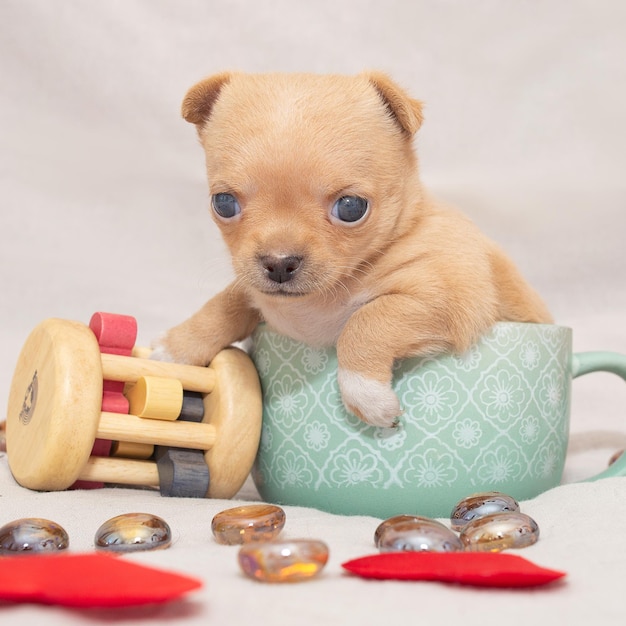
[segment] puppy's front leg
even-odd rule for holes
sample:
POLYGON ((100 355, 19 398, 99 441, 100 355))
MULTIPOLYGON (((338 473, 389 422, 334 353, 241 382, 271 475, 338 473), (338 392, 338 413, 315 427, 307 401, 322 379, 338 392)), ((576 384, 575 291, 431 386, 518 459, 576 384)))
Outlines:
POLYGON ((338 381, 344 403, 347 409, 372 426, 395 427, 403 410, 391 386, 393 364, 395 360, 419 354, 437 353, 450 348, 450 338, 446 337, 444 322, 436 322, 436 316, 414 297, 403 295, 386 295, 373 300, 356 311, 348 320, 337 343, 337 350, 339 366, 338 381))
POLYGON ((156 359, 203 366, 208 364, 218 352, 236 341, 243 340, 251 334, 260 321, 259 312, 249 306, 247 295, 232 284, 207 302, 200 310, 187 320, 171 329, 162 337, 153 344, 154 351, 151 357, 156 359))

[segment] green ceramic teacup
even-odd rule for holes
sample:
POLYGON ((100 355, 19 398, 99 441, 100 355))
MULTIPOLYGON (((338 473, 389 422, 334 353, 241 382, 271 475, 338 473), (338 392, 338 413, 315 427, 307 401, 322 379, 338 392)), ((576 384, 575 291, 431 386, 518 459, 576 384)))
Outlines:
MULTIPOLYGON (((263 325, 256 330, 252 355, 260 375, 264 399, 262 436, 253 474, 260 495, 269 502, 313 507, 335 513, 369 515, 383 518, 404 513, 446 518, 457 501, 473 493, 492 490, 504 492, 520 500, 527 499, 560 484, 568 441, 571 386, 572 378, 593 371, 610 371, 626 379, 626 355, 603 352, 572 354, 572 330, 563 326, 507 323, 497 323, 489 334, 463 355, 408 359, 397 364, 393 384, 405 412, 398 429, 371 428, 343 408, 338 387, 335 349, 315 349, 276 334, 263 325)), ((626 474, 626 454, 609 468, 598 477, 626 474)))

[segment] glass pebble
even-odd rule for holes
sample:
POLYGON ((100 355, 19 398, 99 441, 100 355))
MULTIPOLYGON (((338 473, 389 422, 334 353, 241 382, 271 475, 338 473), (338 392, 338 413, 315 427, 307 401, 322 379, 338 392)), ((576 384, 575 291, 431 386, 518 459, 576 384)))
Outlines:
POLYGON ((212 521, 211 528, 217 542, 221 544, 232 545, 238 545, 253 542, 272 541, 277 537, 285 525, 286 517, 284 510, 278 506, 265 504, 251 505, 237 507, 225 510, 215 515, 212 521))
POLYGON ((327 545, 320 540, 296 539, 283 542, 265 542, 247 543, 240 548, 238 558, 241 569, 250 578, 264 582, 299 582, 315 577, 325 566, 329 557, 329 551, 327 545))
POLYGON ((170 547, 172 537, 169 525, 161 518, 152 514, 136 513, 128 513, 110 519, 101 525, 95 536, 95 546, 99 549, 117 552, 125 552, 151 550, 170 547))
POLYGON ((457 535, 441 523, 433 519, 420 516, 400 515, 388 519, 381 523, 376 530, 374 539, 377 548, 382 552, 412 551, 435 552, 451 552, 463 550, 463 545, 457 535))
POLYGON ((529 516, 519 512, 490 514, 467 523, 459 535, 466 551, 474 551, 497 552, 507 549, 517 549, 526 547, 535 543, 539 537, 539 528, 536 522, 529 516))
POLYGON ((59 525, 49 520, 40 518, 22 518, 6 524, 0 528, 0 553, 5 555, 19 553, 40 553, 67 549, 69 545, 69 538, 67 532, 59 525))
POLYGON ((503 493, 497 492, 486 492, 472 495, 465 498, 458 503, 453 510, 450 517, 452 530, 461 531, 467 523, 475 519, 494 513, 515 512, 519 511, 519 503, 513 498, 503 493))

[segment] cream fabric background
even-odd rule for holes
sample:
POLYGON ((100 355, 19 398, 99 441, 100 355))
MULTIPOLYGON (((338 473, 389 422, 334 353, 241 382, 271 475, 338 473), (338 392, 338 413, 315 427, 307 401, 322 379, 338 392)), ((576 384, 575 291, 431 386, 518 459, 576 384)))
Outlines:
MULTIPOLYGON (((87 321, 96 309, 132 314, 139 319, 140 344, 184 318, 232 278, 228 257, 209 216, 202 155, 192 127, 180 120, 179 104, 187 88, 203 76, 220 70, 354 72, 367 68, 384 69, 426 104, 426 121, 417 139, 424 181, 438 194, 462 207, 482 228, 506 248, 547 301, 559 323, 574 327, 576 350, 626 350, 626 210, 626 122, 626 7, 619 0, 581 1, 414 0, 363 1, 119 0, 98 3, 85 0, 3 0, 0 5, 0 404, 5 405, 14 365, 24 339, 38 322, 50 316, 87 321)), ((0 605, 0 618, 21 625, 45 618, 50 625, 104 621, 210 623, 376 624, 382 620, 418 619, 427 623, 518 624, 541 618, 547 623, 621 623, 625 606, 620 572, 626 564, 626 542, 620 529, 626 512, 625 479, 563 486, 523 506, 542 525, 543 539, 523 554, 541 564, 570 571, 568 583, 538 592, 491 592, 429 584, 367 583, 341 575, 341 560, 372 552, 371 536, 379 520, 337 517, 311 510, 288 508, 288 536, 318 536, 330 543, 332 555, 326 574, 316 582, 290 587, 255 585, 238 575, 234 549, 214 545, 210 537, 210 518, 230 502, 176 501, 129 489, 37 495, 14 485, 4 458, 0 459, 0 523, 28 515, 49 517, 67 526, 75 550, 90 550, 93 531, 108 517, 132 509, 160 514, 176 528, 177 542, 169 551, 132 557, 204 577, 207 589, 184 602, 164 607, 117 613, 0 605)), ((571 449, 564 481, 570 483, 602 469, 613 451, 626 443, 626 385, 615 376, 595 375, 574 382, 571 449)), ((256 498, 249 485, 241 497, 256 498)))

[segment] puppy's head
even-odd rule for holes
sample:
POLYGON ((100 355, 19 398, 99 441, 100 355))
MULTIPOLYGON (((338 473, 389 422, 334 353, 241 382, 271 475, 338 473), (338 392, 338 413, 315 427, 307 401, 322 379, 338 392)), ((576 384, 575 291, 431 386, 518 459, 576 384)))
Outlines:
POLYGON ((183 117, 196 125, 205 152, 213 215, 230 250, 237 276, 247 288, 274 298, 327 298, 360 290, 368 269, 417 218, 415 210, 419 188, 412 138, 422 122, 421 106, 382 74, 370 73, 353 77, 298 74, 253 75, 224 73, 203 80, 190 90, 183 101, 183 117))

